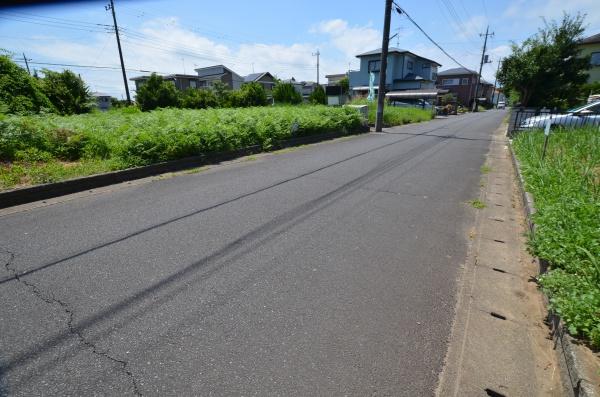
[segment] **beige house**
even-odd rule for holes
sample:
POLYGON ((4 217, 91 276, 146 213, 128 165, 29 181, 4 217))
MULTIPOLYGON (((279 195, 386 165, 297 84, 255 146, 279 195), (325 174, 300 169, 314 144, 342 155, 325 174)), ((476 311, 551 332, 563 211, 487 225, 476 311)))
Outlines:
POLYGON ((581 55, 591 55, 590 65, 588 83, 596 82, 600 82, 600 33, 595 35, 585 38, 580 42, 581 55))

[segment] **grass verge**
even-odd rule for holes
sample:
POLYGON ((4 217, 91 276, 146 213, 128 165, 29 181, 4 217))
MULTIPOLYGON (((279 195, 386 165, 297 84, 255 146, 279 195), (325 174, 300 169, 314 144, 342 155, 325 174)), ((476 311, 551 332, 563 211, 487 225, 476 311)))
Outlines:
POLYGON ((355 132, 361 129, 363 120, 355 109, 323 106, 278 106, 234 109, 212 109, 200 110, 164 109, 142 113, 133 108, 71 116, 44 115, 32 116, 0 116, 0 190, 21 186, 52 182, 109 171, 140 166, 202 154, 231 151, 257 145, 268 151, 279 141, 291 138, 331 132, 355 132))
POLYGON ((533 194, 537 211, 534 217, 536 231, 529 241, 531 251, 538 257, 548 260, 551 265, 550 271, 539 279, 542 287, 549 297, 551 308, 557 312, 565 322, 571 334, 588 339, 593 347, 600 348, 600 134, 597 129, 558 130, 550 136, 546 158, 542 161, 541 157, 544 138, 543 131, 525 132, 518 134, 514 140, 515 153, 520 160, 527 190, 533 194))
MULTIPOLYGON (((433 114, 431 110, 426 110, 414 107, 396 107, 388 105, 385 105, 384 110, 384 118, 383 123, 385 127, 389 127, 394 126, 425 121, 431 120, 433 118, 433 114)), ((369 124, 375 124, 377 105, 375 101, 369 102, 365 99, 358 100, 354 100, 351 104, 356 105, 368 105, 368 118, 369 124)))

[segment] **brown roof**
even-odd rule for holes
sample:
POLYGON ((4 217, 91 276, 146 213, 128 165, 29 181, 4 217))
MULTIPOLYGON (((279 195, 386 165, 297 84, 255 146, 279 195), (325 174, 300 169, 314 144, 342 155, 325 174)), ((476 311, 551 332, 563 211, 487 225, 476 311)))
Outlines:
POLYGON ((598 33, 598 34, 587 37, 581 40, 580 44, 589 44, 600 43, 600 33, 598 33))

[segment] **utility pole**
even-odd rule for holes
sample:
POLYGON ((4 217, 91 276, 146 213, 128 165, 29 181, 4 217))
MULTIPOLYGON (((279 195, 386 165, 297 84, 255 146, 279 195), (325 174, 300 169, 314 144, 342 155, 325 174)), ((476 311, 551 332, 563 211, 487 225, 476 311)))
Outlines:
POLYGON ((383 125, 383 117, 385 93, 386 72, 389 42, 390 24, 391 16, 392 0, 385 0, 385 11, 384 24, 381 53, 379 79, 376 119, 375 128, 375 132, 381 132, 383 125))
POLYGON ((23 58, 26 65, 26 66, 28 73, 29 74, 31 75, 30 69, 28 64, 28 60, 23 52, 23 58))
POLYGON ((317 85, 319 85, 319 62, 320 52, 317 48, 317 52, 312 54, 312 55, 317 57, 317 85))
POLYGON ((113 18, 116 37, 120 60, 122 70, 123 80, 125 88, 127 100, 127 104, 131 104, 130 92, 129 91, 125 67, 123 59, 121 46, 120 41, 118 28, 113 0, 110 0, 110 4, 104 7, 107 10, 111 10, 113 18))
POLYGON ((477 101, 479 93, 478 93, 481 77, 482 69, 484 62, 488 36, 492 36, 494 35, 493 31, 492 33, 488 33, 489 29, 489 24, 486 28, 486 33, 484 34, 480 34, 480 36, 485 36, 484 42, 481 59, 479 71, 479 73, 477 77, 477 81, 475 89, 475 94, 473 106, 473 111, 476 112, 478 111, 478 103, 477 101))
POLYGON ((492 100, 491 98, 492 106, 494 103, 494 98, 496 90, 497 80, 497 75, 498 75, 502 60, 503 59, 499 59, 497 69, 497 71, 495 75, 494 85, 492 95, 492 100))

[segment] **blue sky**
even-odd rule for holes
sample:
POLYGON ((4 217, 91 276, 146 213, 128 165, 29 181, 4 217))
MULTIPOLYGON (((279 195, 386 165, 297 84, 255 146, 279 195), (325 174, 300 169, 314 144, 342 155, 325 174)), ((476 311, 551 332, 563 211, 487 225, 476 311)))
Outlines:
MULTIPOLYGON (((325 74, 341 73, 358 67, 357 53, 381 47, 384 0, 308 1, 275 0, 263 1, 151 1, 115 0, 118 21, 122 32, 122 43, 128 77, 144 74, 140 69, 167 73, 194 73, 193 68, 221 63, 242 75, 254 72, 268 71, 281 78, 316 80, 316 58, 312 54, 318 50, 321 54, 320 79, 325 82, 325 74)), ((101 69, 70 67, 84 78, 92 90, 106 92, 121 98, 124 92, 114 33, 110 33, 112 18, 103 1, 86 1, 22 8, 0 8, 0 47, 12 52, 16 60, 24 51, 31 62, 31 68, 61 70, 60 66, 39 65, 32 62, 71 64, 115 68, 101 69)), ((600 33, 600 0, 504 0, 432 0, 428 2, 407 0, 398 2, 420 25, 454 57, 469 68, 477 69, 483 42, 480 35, 488 24, 495 35, 488 43, 488 53, 493 62, 484 66, 483 77, 493 82, 498 59, 510 53, 510 41, 519 42, 534 33, 543 24, 542 17, 549 19, 561 18, 562 11, 587 13, 588 34, 600 33)), ((441 70, 458 66, 430 43, 405 17, 394 14, 392 20, 392 33, 399 33, 391 44, 435 60, 443 65, 441 70)))

